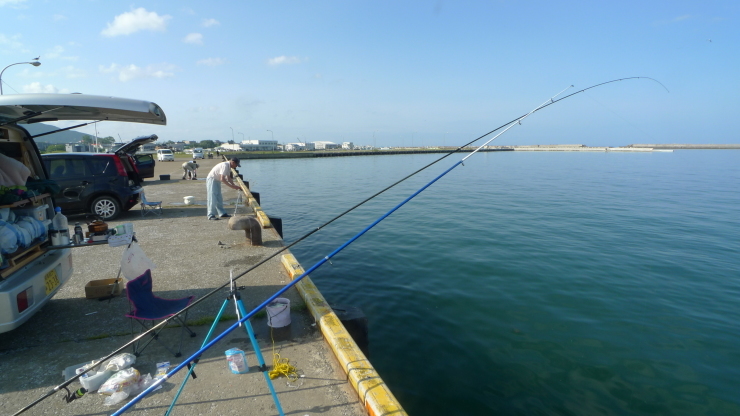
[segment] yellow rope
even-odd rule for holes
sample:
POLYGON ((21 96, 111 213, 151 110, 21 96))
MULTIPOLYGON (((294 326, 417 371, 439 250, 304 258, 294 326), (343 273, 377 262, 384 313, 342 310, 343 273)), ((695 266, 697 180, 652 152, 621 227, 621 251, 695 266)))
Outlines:
POLYGON ((289 364, 289 359, 285 358, 280 358, 280 354, 275 352, 275 344, 272 331, 272 327, 270 327, 270 332, 272 341, 273 361, 273 369, 268 372, 270 379, 274 379, 282 375, 284 375, 290 382, 294 382, 298 380, 299 376, 297 372, 297 368, 289 364))

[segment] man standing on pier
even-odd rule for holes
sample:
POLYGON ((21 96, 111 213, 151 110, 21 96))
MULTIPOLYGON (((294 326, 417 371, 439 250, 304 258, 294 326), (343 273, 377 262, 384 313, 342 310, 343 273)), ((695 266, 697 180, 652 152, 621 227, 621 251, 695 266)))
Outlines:
POLYGON ((219 218, 227 218, 231 216, 226 213, 223 204, 223 199, 221 191, 221 183, 236 190, 241 190, 233 181, 231 177, 231 169, 235 169, 240 166, 240 162, 238 158, 234 157, 229 160, 216 164, 209 173, 206 180, 207 190, 207 216, 209 220, 219 220, 219 218))

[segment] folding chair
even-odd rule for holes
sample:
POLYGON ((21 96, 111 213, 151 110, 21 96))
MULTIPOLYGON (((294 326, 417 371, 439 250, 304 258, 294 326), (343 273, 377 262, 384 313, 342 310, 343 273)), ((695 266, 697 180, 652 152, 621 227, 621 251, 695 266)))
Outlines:
POLYGON ((162 201, 156 202, 151 202, 147 201, 145 196, 145 192, 143 190, 140 192, 141 202, 141 213, 143 217, 148 213, 153 213, 153 214, 161 216, 162 212, 162 201))
MULTIPOLYGON (((152 291, 153 282, 152 281, 151 270, 147 270, 144 274, 128 282, 126 286, 128 297, 132 310, 125 316, 132 319, 132 336, 134 332, 133 321, 137 321, 142 327, 141 333, 156 325, 156 321, 170 317, 187 306, 194 300, 195 296, 178 299, 165 299, 155 296, 152 291)), ((138 357, 141 353, 152 340, 156 340, 176 357, 180 357, 183 338, 186 330, 192 338, 197 335, 186 326, 187 310, 184 317, 180 316, 174 318, 181 326, 179 346, 176 352, 159 339, 159 335, 164 327, 150 334, 150 338, 142 345, 143 339, 134 343, 134 355, 138 357)))

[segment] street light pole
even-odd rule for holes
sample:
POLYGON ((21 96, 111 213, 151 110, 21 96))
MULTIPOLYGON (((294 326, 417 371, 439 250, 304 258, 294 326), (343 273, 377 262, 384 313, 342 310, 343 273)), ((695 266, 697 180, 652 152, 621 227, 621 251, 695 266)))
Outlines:
POLYGON ((237 132, 237 133, 242 135, 243 141, 245 140, 245 137, 243 133, 239 132, 237 132))
POLYGON ((230 127, 230 128, 232 132, 232 143, 234 140, 234 131, 232 127, 230 127))
POLYGON ((30 64, 36 67, 40 66, 41 64, 38 60, 38 58, 35 58, 35 59, 29 62, 22 62, 11 64, 7 66, 1 71, 0 72, 0 95, 4 94, 3 93, 2 86, 2 75, 6 69, 10 67, 11 66, 22 64, 30 64))

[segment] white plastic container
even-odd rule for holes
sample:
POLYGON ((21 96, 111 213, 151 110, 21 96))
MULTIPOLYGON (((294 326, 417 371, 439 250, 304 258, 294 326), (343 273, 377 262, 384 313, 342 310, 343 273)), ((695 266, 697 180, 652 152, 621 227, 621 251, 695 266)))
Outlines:
POLYGON ((195 200, 195 197, 193 196, 185 196, 184 199, 184 204, 187 205, 193 205, 195 200))
POLYGON ((266 308, 267 312, 267 317, 268 326, 275 328, 284 327, 291 324, 290 309, 290 300, 286 298, 275 298, 272 302, 268 304, 266 308))
POLYGON ((55 208, 56 213, 52 220, 51 233, 52 241, 52 245, 57 246, 70 244, 68 221, 66 217, 61 212, 60 206, 55 208))
MULTIPOLYGON (((115 373, 112 370, 96 372, 95 370, 92 370, 87 373, 78 379, 81 385, 90 392, 93 392, 99 389, 102 384, 115 373)), ((78 370, 91 363, 87 362, 68 367, 63 372, 63 376, 65 381, 75 376, 78 370)))
POLYGON ((47 217, 48 204, 38 206, 29 208, 14 208, 13 211, 17 217, 24 216, 29 216, 37 219, 40 221, 46 221, 47 217))

